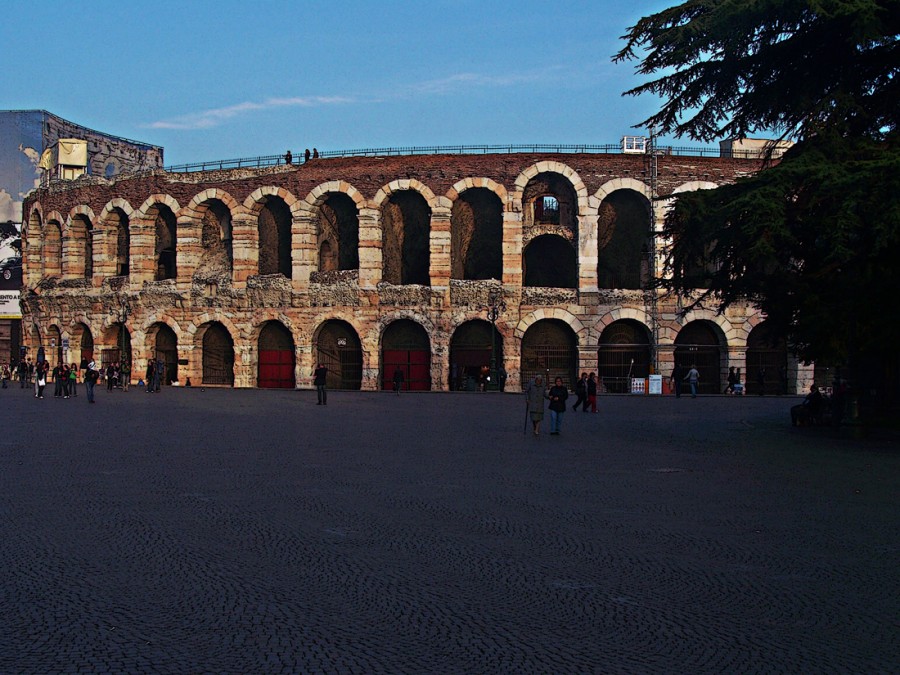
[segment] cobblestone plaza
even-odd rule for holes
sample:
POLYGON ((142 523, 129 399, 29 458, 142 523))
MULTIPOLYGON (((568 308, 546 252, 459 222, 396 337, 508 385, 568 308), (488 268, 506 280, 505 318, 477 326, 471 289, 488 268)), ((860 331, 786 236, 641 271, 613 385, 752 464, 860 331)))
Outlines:
POLYGON ((900 462, 896 438, 855 438, 843 431, 790 428, 787 412, 795 397, 600 397, 600 414, 566 413, 562 436, 524 434, 524 398, 511 394, 331 392, 326 407, 315 406, 315 392, 169 388, 156 395, 99 391, 94 407, 83 398, 38 400, 16 384, 0 392, 5 422, 0 454, 0 673, 283 673, 315 672, 406 673, 578 673, 895 672, 900 668, 898 553, 900 462))

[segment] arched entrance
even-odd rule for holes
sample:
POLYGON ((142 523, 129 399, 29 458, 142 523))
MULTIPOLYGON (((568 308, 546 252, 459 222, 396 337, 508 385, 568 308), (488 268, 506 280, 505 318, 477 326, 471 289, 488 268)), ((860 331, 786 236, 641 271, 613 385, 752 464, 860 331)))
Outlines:
POLYGON ((81 333, 79 359, 79 368, 84 369, 93 360, 94 344, 92 333, 86 325, 81 324, 81 333))
POLYGON ((322 363, 327 369, 328 373, 326 381, 327 386, 334 389, 357 390, 361 389, 362 373, 362 355, 361 344, 356 332, 349 323, 339 320, 328 320, 322 324, 316 339, 316 355, 317 363, 322 363))
POLYGON ((544 234, 533 239, 526 247, 524 253, 524 277, 523 286, 536 287, 577 288, 577 266, 576 251, 572 244, 560 236, 552 234, 544 234))
POLYGON ((221 385, 234 386, 234 346, 233 339, 228 330, 220 323, 214 322, 209 324, 203 334, 202 341, 202 384, 221 385))
POLYGON ((482 384, 489 384, 481 381, 489 374, 493 343, 495 362, 498 368, 502 361, 502 340, 500 334, 489 322, 482 320, 473 320, 461 324, 454 333, 450 345, 450 378, 449 385, 451 390, 461 390, 474 391, 482 384), (492 329, 494 334, 492 339, 492 329))
POLYGON ((47 331, 47 339, 48 345, 45 351, 45 358, 54 366, 63 362, 63 348, 60 328, 55 325, 51 325, 47 331))
POLYGON ((259 353, 257 386, 261 388, 278 388, 293 389, 295 385, 295 355, 294 342, 290 332, 283 324, 277 321, 270 321, 265 324, 260 333, 258 344, 259 353))
POLYGON ((404 389, 414 391, 427 391, 431 389, 430 367, 431 363, 431 352, 429 336, 424 328, 414 321, 403 319, 394 322, 387 326, 382 336, 382 388, 386 390, 393 388, 393 375, 398 366, 404 374, 404 389))
POLYGON ((722 392, 721 377, 721 350, 718 336, 709 323, 705 321, 693 321, 682 328, 676 337, 674 355, 675 361, 687 371, 692 365, 696 366, 700 376, 698 392, 706 394, 716 394, 722 392))
POLYGON ((157 329, 155 340, 155 359, 159 362, 163 363, 163 369, 160 380, 163 384, 168 385, 175 381, 178 381, 178 360, 177 337, 172 328, 165 324, 160 323, 156 325, 157 329))
POLYGON ((627 393, 631 391, 630 378, 646 378, 650 375, 651 356, 649 332, 645 326, 634 320, 620 320, 614 322, 605 328, 601 335, 598 353, 598 376, 606 391, 612 393, 627 393))
POLYGON ((112 346, 101 349, 101 355, 100 366, 104 371, 110 365, 115 364, 119 364, 125 361, 132 364, 132 358, 131 339, 130 332, 124 324, 119 322, 112 325, 108 330, 106 343, 112 346))
POLYGON ((523 388, 538 374, 542 375, 546 381, 552 383, 556 377, 561 377, 565 385, 572 388, 577 380, 578 353, 577 348, 577 337, 569 325, 559 319, 545 319, 534 323, 526 332, 522 340, 521 369, 521 379, 523 388))
POLYGON ((775 334, 768 322, 762 322, 752 329, 748 337, 746 353, 746 390, 748 394, 786 394, 788 390, 787 346, 784 338, 775 334))

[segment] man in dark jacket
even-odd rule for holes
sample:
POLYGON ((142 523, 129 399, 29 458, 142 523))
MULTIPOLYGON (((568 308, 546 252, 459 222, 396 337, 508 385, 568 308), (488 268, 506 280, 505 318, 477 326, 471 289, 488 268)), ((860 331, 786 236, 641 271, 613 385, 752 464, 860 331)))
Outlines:
POLYGON ((314 382, 317 392, 317 405, 327 405, 327 394, 326 389, 327 369, 323 364, 319 363, 314 372, 314 382))

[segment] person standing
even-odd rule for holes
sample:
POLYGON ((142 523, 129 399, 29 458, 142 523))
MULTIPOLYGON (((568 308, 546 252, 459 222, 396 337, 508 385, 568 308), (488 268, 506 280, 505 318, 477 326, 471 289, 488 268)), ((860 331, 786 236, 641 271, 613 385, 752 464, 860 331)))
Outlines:
POLYGON ((28 365, 26 361, 23 358, 18 365, 18 371, 20 384, 20 388, 26 388, 27 381, 28 365))
POLYGON ((146 384, 146 393, 153 393, 153 381, 155 373, 155 359, 149 359, 145 374, 146 384))
POLYGON ((76 363, 72 363, 69 372, 69 383, 70 395, 73 397, 77 397, 77 388, 78 368, 76 363))
MULTIPOLYGON (((548 394, 551 425, 550 435, 559 435, 560 433, 564 414, 567 406, 566 401, 568 397, 568 390, 564 385, 561 377, 556 377, 554 386, 550 389, 548 394)), ((586 374, 584 374, 585 380, 586 383, 586 374)))
POLYGON ((53 369, 51 374, 54 385, 54 398, 61 398, 63 395, 63 369, 62 365, 58 363, 53 369))
POLYGON ((504 392, 507 378, 508 378, 508 374, 503 365, 500 365, 497 372, 498 380, 498 386, 500 392, 504 392))
POLYGON ((734 366, 729 368, 729 372, 727 378, 728 383, 723 393, 726 394, 735 394, 735 386, 738 382, 738 378, 734 366))
POLYGON ((94 361, 90 361, 84 373, 84 378, 86 389, 88 403, 94 403, 94 388, 96 383, 99 378, 99 373, 96 369, 96 365, 94 361))
POLYGON ((4 364, 2 368, 2 389, 8 389, 8 383, 10 379, 10 369, 8 365, 4 364))
POLYGON ((123 392, 127 392, 130 384, 131 372, 131 365, 129 361, 122 361, 120 368, 120 382, 123 392))
POLYGON ((674 391, 676 398, 681 398, 682 386, 685 376, 684 368, 680 364, 676 362, 670 377, 670 384, 674 391))
POLYGON ((317 393, 317 405, 327 405, 327 393, 326 389, 327 373, 327 368, 321 363, 319 363, 314 372, 314 383, 317 393))
POLYGON ((393 376, 393 388, 398 397, 403 386, 405 378, 402 368, 398 365, 395 369, 393 376))
MULTIPOLYGON (((576 401, 573 407, 573 411, 577 411, 579 405, 582 405, 583 411, 587 413, 587 386, 588 376, 586 372, 583 372, 575 387, 576 401)), ((551 414, 551 428, 553 427, 552 416, 551 414)))
POLYGON ((39 364, 36 370, 35 381, 36 390, 35 397, 43 400, 43 393, 49 372, 49 363, 45 361, 41 364, 39 364))
POLYGON ((539 436, 540 424, 544 416, 544 401, 546 397, 546 389, 542 377, 539 373, 528 386, 526 390, 526 408, 533 426, 533 432, 535 436, 539 436))
POLYGON ((688 381, 690 386, 692 398, 696 398, 700 377, 699 372, 693 363, 690 369, 684 379, 688 381))
POLYGON ((585 411, 589 404, 592 412, 597 413, 597 399, 598 387, 595 372, 590 372, 587 383, 587 402, 585 405, 585 411))
POLYGON ((112 362, 107 367, 105 372, 106 378, 107 390, 111 392, 113 388, 115 379, 115 366, 112 362))
POLYGON ((70 370, 68 364, 62 364, 61 368, 62 386, 64 398, 68 400, 70 393, 70 370))

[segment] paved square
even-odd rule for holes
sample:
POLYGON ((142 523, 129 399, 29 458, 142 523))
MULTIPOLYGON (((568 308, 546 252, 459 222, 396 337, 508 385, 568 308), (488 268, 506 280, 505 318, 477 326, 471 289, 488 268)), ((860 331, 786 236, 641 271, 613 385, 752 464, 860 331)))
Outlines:
POLYGON ((523 398, 515 395, 331 393, 328 406, 315 406, 315 392, 173 389, 157 394, 98 391, 96 406, 84 398, 39 400, 16 387, 0 391, 4 422, 0 453, 0 673, 165 672, 557 673, 896 672, 900 665, 898 562, 900 558, 900 454, 894 438, 858 440, 823 429, 796 430, 787 425, 790 398, 675 398, 600 397, 600 414, 567 412, 561 437, 525 435, 523 398))

